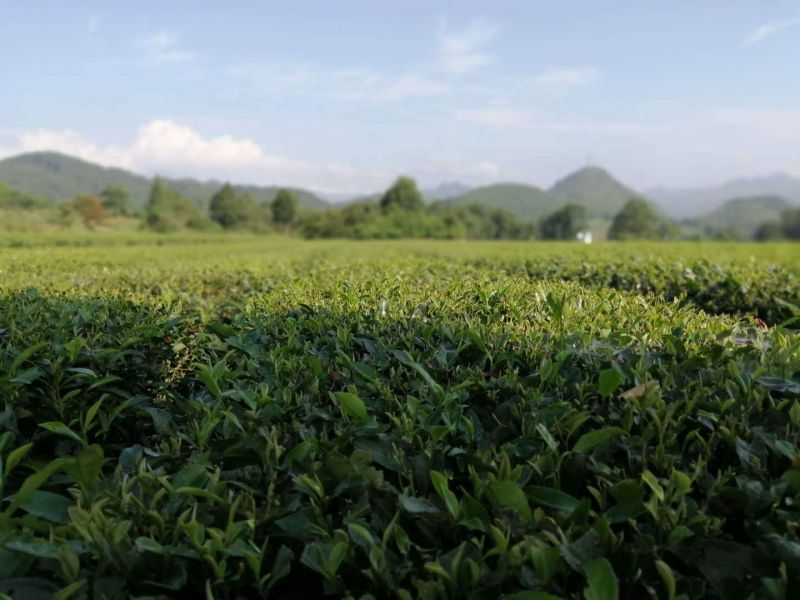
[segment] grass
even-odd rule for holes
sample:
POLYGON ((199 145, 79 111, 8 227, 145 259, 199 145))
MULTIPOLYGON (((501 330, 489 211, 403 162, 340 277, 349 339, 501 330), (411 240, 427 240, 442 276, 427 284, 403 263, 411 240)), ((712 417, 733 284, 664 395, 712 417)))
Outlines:
POLYGON ((0 343, 0 591, 15 598, 41 594, 92 598, 132 596, 196 597, 317 596, 424 598, 792 598, 800 594, 800 456, 800 338, 791 330, 798 264, 791 245, 462 243, 458 242, 315 242, 230 236, 98 237, 37 239, 1 250, 0 343))

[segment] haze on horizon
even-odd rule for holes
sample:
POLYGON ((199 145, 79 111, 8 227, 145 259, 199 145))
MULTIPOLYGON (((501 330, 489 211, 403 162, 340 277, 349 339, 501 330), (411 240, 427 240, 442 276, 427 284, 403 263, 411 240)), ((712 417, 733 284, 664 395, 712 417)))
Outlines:
POLYGON ((399 173, 413 174, 426 188, 450 180, 475 185, 496 181, 520 181, 544 186, 586 163, 600 165, 637 188, 711 185, 726 179, 782 172, 800 176, 800 2, 673 2, 660 5, 629 2, 439 2, 254 2, 62 2, 35 0, 27 2, 0 1, 0 68, 4 93, 0 95, 0 158, 35 150, 53 150, 147 174, 226 179, 244 183, 294 185, 332 194, 352 194, 384 188, 399 173))

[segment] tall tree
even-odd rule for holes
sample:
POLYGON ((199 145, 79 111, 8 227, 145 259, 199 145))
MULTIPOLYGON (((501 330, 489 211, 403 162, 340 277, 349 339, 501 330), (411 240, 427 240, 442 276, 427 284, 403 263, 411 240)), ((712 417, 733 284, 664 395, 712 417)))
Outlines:
POLYGON ((614 240, 637 239, 664 239, 668 233, 668 228, 656 211, 646 200, 639 198, 631 198, 615 217, 608 232, 608 238, 614 240))
POLYGON ((425 205, 423 197, 418 188, 414 179, 406 176, 400 176, 394 183, 383 195, 380 202, 381 208, 385 211, 395 208, 412 211, 422 210, 425 205))
POLYGON ((120 216, 127 215, 129 211, 130 195, 126 189, 115 185, 108 185, 101 191, 100 196, 102 201, 102 205, 111 215, 120 216))
POLYGON ((200 229, 207 228, 210 222, 200 214, 195 206, 175 190, 164 183, 160 178, 156 177, 152 185, 148 202, 145 208, 145 226, 161 232, 172 231, 186 227, 200 229))
POLYGON ((586 209, 583 205, 572 203, 568 203, 562 207, 543 219, 540 224, 540 234, 543 239, 560 240, 574 240, 579 232, 585 229, 586 225, 586 209))
POLYGON ((241 202, 234 189, 229 183, 225 183, 211 198, 209 208, 209 214, 211 219, 226 228, 234 227, 239 225, 243 219, 241 202))
POLYGON ((775 221, 768 221, 759 225, 754 234, 754 239, 758 241, 772 241, 785 239, 785 232, 782 223, 775 221))
POLYGON ((281 189, 273 200, 271 206, 272 216, 275 223, 288 227, 296 220, 298 208, 298 200, 296 195, 291 190, 281 189))
POLYGON ((796 240, 800 239, 800 208, 794 208, 785 211, 782 216, 782 226, 785 237, 789 239, 796 240))

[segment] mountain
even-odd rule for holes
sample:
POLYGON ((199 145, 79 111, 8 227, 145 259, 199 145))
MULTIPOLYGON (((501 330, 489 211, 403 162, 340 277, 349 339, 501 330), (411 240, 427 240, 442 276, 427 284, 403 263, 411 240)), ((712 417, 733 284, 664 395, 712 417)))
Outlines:
POLYGON ((551 213, 564 204, 563 200, 534 186, 514 183, 500 183, 475 188, 447 201, 455 205, 479 204, 496 208, 502 208, 510 211, 527 220, 536 220, 551 213))
POLYGON ((780 196, 793 203, 800 203, 800 179, 786 174, 776 174, 760 177, 744 179, 735 179, 716 186, 701 188, 674 189, 661 187, 646 191, 646 196, 656 201, 668 215, 680 218, 695 217, 719 207, 732 198, 742 198, 771 195, 780 196))
POLYGON ((792 207, 792 203, 780 196, 770 195, 730 199, 719 207, 702 216, 692 220, 690 224, 701 228, 705 233, 712 234, 727 230, 737 230, 745 236, 752 237, 759 225, 767 221, 778 221, 785 210, 792 207))
MULTIPOLYGON (((190 179, 174 179, 164 178, 167 183, 185 197, 202 206, 206 206, 211 196, 222 186, 224 182, 213 180, 201 181, 190 179)), ((252 196, 258 203, 265 202, 271 202, 281 188, 277 186, 262 186, 234 184, 234 189, 239 193, 246 193, 252 196)), ((312 192, 298 188, 288 188, 294 192, 298 199, 299 208, 303 210, 324 210, 331 207, 330 203, 323 200, 312 192)))
POLYGON ((444 182, 435 187, 427 189, 423 189, 422 193, 425 198, 433 200, 445 200, 457 197, 465 194, 472 189, 470 186, 462 184, 458 182, 444 182))
POLYGON ((97 194, 107 185, 118 185, 128 190, 136 206, 143 205, 149 193, 150 182, 147 178, 118 168, 107 168, 56 152, 36 152, 16 156, 0 161, 0 181, 21 192, 56 201, 68 200, 79 194, 97 194))
POLYGON ((626 202, 632 198, 641 195, 615 179, 604 169, 597 167, 585 167, 559 180, 548 190, 549 194, 566 202, 572 202, 584 205, 587 209, 590 216, 596 217, 613 218, 626 202))
MULTIPOLYGON (((108 185, 120 186, 130 192, 132 205, 136 208, 143 206, 148 200, 152 179, 122 169, 105 167, 56 152, 33 152, 0 160, 0 181, 21 192, 59 202, 68 200, 80 194, 98 194, 108 185)), ((199 181, 191 179, 177 179, 163 178, 167 183, 196 204, 205 207, 213 194, 221 187, 222 183, 217 181, 199 181)), ((271 200, 280 188, 271 186, 234 185, 238 191, 250 193, 257 201, 271 200)), ((330 206, 310 191, 295 189, 301 209, 322 209, 330 206)))

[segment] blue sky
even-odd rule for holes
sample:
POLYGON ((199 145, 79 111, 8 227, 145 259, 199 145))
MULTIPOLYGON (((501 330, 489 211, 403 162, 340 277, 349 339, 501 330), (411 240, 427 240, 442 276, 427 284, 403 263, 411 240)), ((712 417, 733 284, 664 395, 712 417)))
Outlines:
POLYGON ((456 180, 472 184, 508 180, 548 185, 563 174, 589 163, 603 166, 636 187, 703 185, 726 179, 784 171, 800 176, 800 1, 551 1, 437 2, 431 1, 231 2, 59 2, 0 0, 0 157, 30 150, 53 149, 146 173, 224 178, 245 182, 299 185, 332 193, 350 193, 383 188, 399 173, 413 174, 425 186, 456 180))

